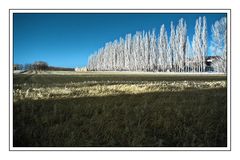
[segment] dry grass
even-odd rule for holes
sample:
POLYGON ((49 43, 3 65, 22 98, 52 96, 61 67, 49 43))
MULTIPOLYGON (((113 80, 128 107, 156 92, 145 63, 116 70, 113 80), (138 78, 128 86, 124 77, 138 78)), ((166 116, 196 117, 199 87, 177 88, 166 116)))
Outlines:
MULTIPOLYGON (((149 75, 153 76, 160 75, 172 75, 177 76, 175 75, 186 76, 226 76, 226 74, 224 73, 206 72, 202 73, 194 72, 152 72, 134 71, 89 71, 85 72, 67 71, 39 71, 38 74, 47 75, 94 75, 92 76, 100 75, 98 76, 105 75, 136 75, 140 76, 145 75, 149 75)), ((24 74, 28 74, 33 72, 28 72, 24 74)))
POLYGON ((66 84, 53 87, 31 87, 29 88, 25 87, 21 89, 14 89, 14 101, 22 99, 31 99, 35 100, 40 99, 44 99, 74 97, 74 98, 81 97, 103 96, 107 96, 125 94, 135 94, 155 92, 167 92, 172 91, 170 92, 183 91, 189 89, 203 89, 226 88, 226 81, 209 81, 211 82, 203 81, 194 81, 196 82, 188 81, 178 81, 146 82, 135 83, 133 84, 129 82, 112 82, 100 84, 94 81, 90 81, 88 82, 66 83, 66 84))
POLYGON ((97 74, 85 75, 71 75, 15 74, 13 82, 14 99, 13 108, 13 145, 17 147, 97 147, 97 146, 106 147, 110 146, 117 147, 138 147, 142 146, 147 147, 163 146, 168 147, 222 147, 227 145, 227 98, 226 77, 222 76, 216 76, 152 75, 101 75, 97 74))

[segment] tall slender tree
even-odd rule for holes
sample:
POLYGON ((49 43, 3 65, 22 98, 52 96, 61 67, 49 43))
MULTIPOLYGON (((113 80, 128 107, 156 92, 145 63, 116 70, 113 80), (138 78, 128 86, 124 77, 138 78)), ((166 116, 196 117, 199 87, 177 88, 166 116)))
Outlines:
POLYGON ((171 23, 171 32, 170 36, 169 49, 170 58, 171 62, 170 60, 171 71, 175 70, 174 69, 175 58, 176 52, 175 54, 176 49, 175 42, 175 29, 172 21, 171 23))
POLYGON ((201 70, 201 63, 202 57, 201 44, 202 46, 201 37, 201 17, 200 17, 196 20, 195 29, 195 33, 193 37, 193 52, 195 56, 194 60, 195 60, 195 68, 199 73, 201 70))
POLYGON ((227 21, 226 17, 224 17, 219 20, 216 21, 212 26, 212 36, 211 47, 210 47, 213 53, 217 58, 217 60, 213 62, 214 68, 214 70, 218 72, 222 72, 226 73, 227 65, 226 67, 227 61, 227 21))
POLYGON ((167 37, 166 30, 164 24, 161 26, 160 33, 158 47, 159 52, 158 61, 158 70, 165 71, 166 71, 167 67, 167 54, 168 48, 167 37))
POLYGON ((150 37, 150 70, 152 71, 156 71, 157 61, 157 39, 155 34, 155 30, 153 30, 150 37))
POLYGON ((202 52, 202 71, 205 71, 206 65, 206 60, 208 47, 207 40, 207 21, 205 15, 203 18, 202 35, 201 33, 202 44, 202 48, 201 46, 202 52))
POLYGON ((187 72, 191 72, 192 70, 192 60, 191 53, 192 55, 192 50, 189 38, 187 35, 186 51, 186 70, 187 72))

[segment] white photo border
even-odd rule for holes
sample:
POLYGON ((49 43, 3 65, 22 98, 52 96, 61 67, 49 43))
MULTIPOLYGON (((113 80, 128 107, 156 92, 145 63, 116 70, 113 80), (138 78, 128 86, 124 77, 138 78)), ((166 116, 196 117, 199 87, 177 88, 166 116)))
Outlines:
POLYGON ((231 151, 231 9, 9 9, 9 151, 231 151), (14 40, 13 33, 13 13, 100 13, 146 13, 227 13, 227 147, 13 147, 13 86, 13 38, 14 40))

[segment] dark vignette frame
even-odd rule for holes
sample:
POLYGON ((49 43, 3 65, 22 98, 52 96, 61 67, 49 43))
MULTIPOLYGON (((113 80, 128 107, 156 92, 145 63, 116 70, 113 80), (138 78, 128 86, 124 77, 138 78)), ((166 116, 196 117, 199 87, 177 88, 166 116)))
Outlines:
MULTIPOLYGON (((231 42, 232 32, 231 34, 232 24, 232 20, 231 16, 232 16, 231 10, 230 8, 222 9, 218 9, 214 8, 214 9, 209 8, 205 9, 183 9, 185 8, 177 9, 163 9, 159 8, 149 9, 143 8, 142 10, 141 8, 137 9, 125 9, 121 8, 121 9, 117 8, 107 9, 101 8, 103 9, 26 9, 10 8, 9 11, 9 16, 8 21, 9 29, 8 33, 9 35, 8 44, 9 42, 8 53, 9 51, 8 58, 8 74, 9 72, 8 78, 8 82, 9 82, 8 86, 9 90, 8 91, 9 96, 8 100, 9 104, 8 113, 9 118, 8 121, 8 128, 9 126, 8 133, 8 143, 9 143, 8 147, 8 151, 231 151, 232 147, 232 137, 231 139, 232 131, 232 113, 231 115, 232 109, 231 104, 232 100, 231 93, 231 85, 232 87, 231 78, 232 74, 231 61, 231 50, 232 46, 231 42), (230 46, 227 47, 227 52, 230 56, 227 56, 227 85, 229 80, 229 94, 230 99, 227 99, 227 105, 229 100, 230 102, 229 108, 230 114, 229 112, 230 118, 229 117, 230 122, 230 126, 229 127, 230 131, 230 135, 228 135, 228 130, 227 133, 227 137, 230 136, 229 139, 229 149, 223 150, 207 150, 207 148, 212 148, 210 147, 203 147, 201 148, 206 148, 206 150, 197 150, 185 149, 173 150, 169 149, 169 150, 154 149, 150 150, 138 149, 134 150, 130 149, 125 150, 117 149, 110 149, 112 150, 104 149, 94 149, 95 147, 91 147, 92 149, 87 150, 79 149, 79 147, 70 147, 73 148, 77 148, 74 150, 61 150, 57 149, 51 150, 46 149, 42 150, 17 150, 11 149, 10 142, 10 119, 14 117, 12 116, 11 118, 10 107, 14 106, 12 101, 11 103, 10 96, 11 96, 10 89, 11 80, 10 77, 10 65, 13 66, 13 60, 11 65, 11 61, 10 57, 11 53, 10 54, 11 48, 10 49, 11 39, 13 40, 15 36, 10 37, 12 31, 13 34, 13 28, 10 28, 11 20, 11 11, 15 11, 13 10, 36 10, 34 11, 43 10, 59 10, 57 11, 64 10, 77 10, 82 11, 86 10, 97 11, 112 10, 119 11, 124 10, 128 10, 141 11, 139 12, 133 12, 136 13, 142 13, 141 10, 161 11, 168 10, 176 10, 199 11, 203 10, 208 11, 206 10, 212 11, 216 10, 221 11, 229 11, 229 16, 230 20, 229 27, 227 24, 227 32, 229 28, 230 34, 229 36, 227 33, 227 39, 230 45, 230 46), (230 63, 229 67, 230 71, 230 75, 228 78, 228 58, 230 59, 230 63)), ((68 148, 66 147, 56 147, 59 148, 68 148)), ((119 148, 128 148, 126 147, 116 147, 119 148)), ((228 96, 228 88, 227 90, 227 98, 228 96)), ((123 14, 129 12, 122 12, 123 14)), ((190 14, 192 13, 190 12, 185 12, 190 14)), ((15 57, 13 53, 12 58, 15 57)), ((228 15, 227 17, 227 23, 228 21, 228 15)), ((227 115, 227 121, 228 119, 228 113, 227 115)), ((107 12, 106 13, 110 14, 111 13, 107 12)), ((13 72, 12 75, 13 77, 13 72)), ((13 94, 12 97, 13 99, 13 94)), ((46 148, 48 147, 43 147, 46 148)), ((170 147, 173 148, 175 147, 170 147)), ((191 147, 186 147, 189 148, 191 147)))

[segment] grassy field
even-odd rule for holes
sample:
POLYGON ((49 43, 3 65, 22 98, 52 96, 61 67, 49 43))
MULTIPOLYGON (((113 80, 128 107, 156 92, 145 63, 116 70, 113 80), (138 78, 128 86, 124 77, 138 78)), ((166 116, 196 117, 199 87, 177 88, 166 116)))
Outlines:
POLYGON ((60 147, 93 146, 137 147, 144 146, 178 146, 211 147, 227 145, 227 100, 226 75, 202 75, 180 74, 176 75, 172 74, 144 74, 106 73, 62 74, 54 74, 48 73, 46 74, 14 74, 13 85, 14 94, 13 115, 13 140, 14 146, 41 146, 48 147, 55 146, 60 147))

